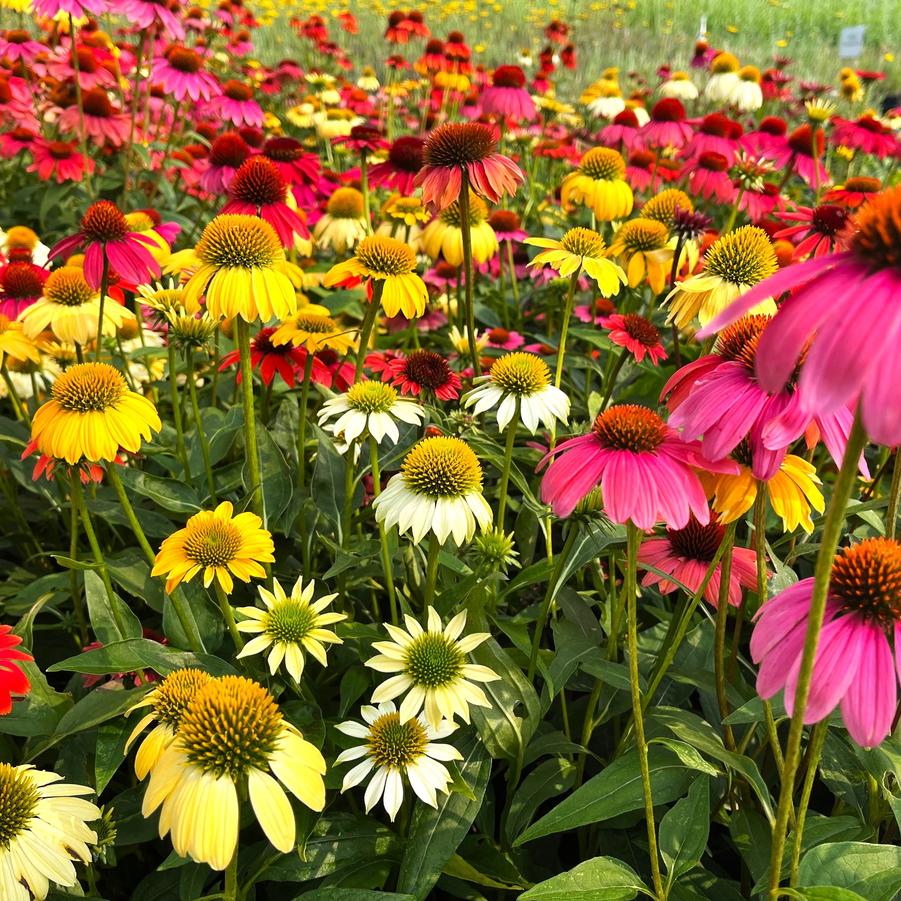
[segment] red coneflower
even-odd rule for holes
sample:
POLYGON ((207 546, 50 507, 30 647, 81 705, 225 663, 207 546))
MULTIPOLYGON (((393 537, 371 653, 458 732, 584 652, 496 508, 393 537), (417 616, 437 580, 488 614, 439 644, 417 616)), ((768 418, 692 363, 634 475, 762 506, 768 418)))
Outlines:
POLYGON ((52 177, 60 184, 68 181, 81 182, 86 173, 94 173, 95 163, 93 159, 84 157, 80 152, 78 142, 49 141, 42 137, 37 137, 30 148, 34 160, 27 168, 27 172, 36 172, 41 180, 48 180, 52 177))
POLYGON ((749 153, 770 158, 783 151, 787 146, 787 123, 782 118, 775 116, 767 116, 762 119, 756 131, 747 132, 740 138, 739 143, 749 153))
MULTIPOLYGON (((294 387, 298 374, 302 373, 307 359, 307 351, 301 347, 296 347, 289 343, 278 345, 273 344, 271 339, 278 327, 266 327, 257 332, 251 341, 250 350, 252 368, 259 371, 260 377, 265 386, 269 387, 278 374, 289 387, 294 387)), ((314 354, 313 360, 314 380, 318 382, 330 381, 328 370, 314 354), (320 370, 317 377, 315 371, 318 362, 320 370)), ((238 364, 240 355, 237 349, 222 356, 219 368, 222 371, 238 364)), ((241 377, 240 370, 236 377, 240 385, 241 377)))
POLYGON ((348 135, 341 135, 330 138, 333 144, 346 146, 358 153, 374 153, 389 147, 389 143, 385 139, 380 129, 374 126, 366 124, 361 124, 352 127, 348 135))
POLYGON ((33 662, 33 657, 28 653, 18 648, 22 641, 19 636, 12 634, 12 625, 0 625, 0 715, 9 714, 12 708, 12 695, 26 695, 30 688, 30 684, 28 679, 18 666, 23 662, 33 662))
POLYGON ((658 101, 651 110, 650 119, 641 129, 638 135, 638 141, 643 147, 652 149, 670 147, 681 148, 688 142, 692 135, 692 128, 685 120, 685 111, 681 102, 674 98, 665 98, 658 101))
POLYGON ((666 359, 667 353, 661 342, 660 332, 654 324, 640 314, 613 314, 601 320, 600 324, 609 330, 609 338, 615 344, 624 348, 633 355, 636 362, 641 362, 647 355, 653 365, 658 365, 661 360, 666 359))
POLYGON ((385 362, 382 372, 382 378, 400 389, 402 395, 414 395, 429 394, 440 400, 448 401, 458 399, 461 386, 461 379, 450 367, 446 359, 439 354, 428 350, 416 350, 405 358, 396 358, 385 362))
POLYGON ((473 191, 495 204, 506 194, 513 195, 519 183, 524 180, 524 175, 512 160, 496 152, 497 138, 495 130, 490 126, 479 123, 449 123, 436 128, 426 140, 423 150, 424 166, 415 179, 414 185, 423 187, 423 202, 441 211, 459 198, 464 181, 463 172, 473 191))
POLYGON ((770 153, 774 167, 779 170, 789 168, 810 186, 828 184, 831 180, 828 172, 821 161, 824 152, 825 142, 823 129, 816 129, 816 158, 814 158, 813 147, 814 137, 810 124, 803 124, 791 132, 783 149, 770 153))
POLYGON ((836 203, 850 209, 855 210, 867 202, 873 196, 881 191, 882 184, 879 178, 863 176, 855 176, 847 179, 843 185, 836 186, 827 192, 823 197, 824 202, 831 203, 836 203))
POLYGON ((320 187, 321 177, 321 168, 318 155, 305 150, 299 141, 290 137, 275 137, 267 139, 261 149, 262 155, 271 161, 291 186, 296 201, 301 208, 315 206, 320 187))
POLYGON ((426 139, 406 134, 396 139, 390 146, 386 160, 373 166, 369 172, 369 182, 374 187, 383 187, 395 191, 408 197, 414 190, 416 177, 423 165, 423 153, 426 139))
POLYGON ((822 204, 813 208, 800 207, 796 211, 783 213, 781 218, 789 222, 796 222, 800 224, 776 231, 773 238, 782 239, 799 240, 795 247, 793 259, 797 262, 808 256, 819 257, 832 252, 846 226, 851 211, 838 205, 822 204))
POLYGON ((35 302, 43 293, 43 287, 49 275, 49 270, 27 261, 14 261, 0 268, 0 314, 14 321, 21 312, 35 302))

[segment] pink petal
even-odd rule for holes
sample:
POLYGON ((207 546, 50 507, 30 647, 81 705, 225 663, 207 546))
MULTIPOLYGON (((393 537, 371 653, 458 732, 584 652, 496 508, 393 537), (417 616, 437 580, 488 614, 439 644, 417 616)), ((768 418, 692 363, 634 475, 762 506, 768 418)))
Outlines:
POLYGON ((890 733, 897 705, 897 679, 892 658, 892 653, 885 635, 878 625, 861 621, 857 625, 856 637, 861 649, 857 671, 841 702, 842 716, 849 733, 854 741, 863 747, 875 747, 890 733))

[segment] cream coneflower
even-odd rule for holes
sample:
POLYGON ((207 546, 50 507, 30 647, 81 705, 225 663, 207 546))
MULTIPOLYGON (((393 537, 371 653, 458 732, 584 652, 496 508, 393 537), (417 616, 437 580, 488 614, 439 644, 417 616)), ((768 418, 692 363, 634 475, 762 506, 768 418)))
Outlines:
POLYGON ((393 702, 383 702, 377 706, 364 705, 359 712, 364 722, 346 721, 335 726, 339 731, 354 738, 362 739, 364 743, 341 752, 335 760, 335 765, 362 760, 346 773, 342 785, 342 793, 356 786, 373 774, 363 796, 367 814, 381 799, 390 819, 394 821, 403 801, 405 779, 418 798, 431 807, 437 807, 437 792, 448 793, 452 779, 443 762, 462 759, 462 755, 453 746, 440 742, 456 730, 454 723, 443 721, 434 729, 421 715, 402 722, 393 702))
POLYGON ((383 625, 393 640, 374 642, 372 647, 380 653, 366 661, 366 665, 381 673, 394 675, 378 686, 372 696, 372 703, 391 701, 404 694, 399 707, 399 722, 406 722, 423 710, 426 722, 436 729, 444 718, 452 723, 457 715, 466 723, 470 722, 469 706, 490 707, 490 702, 476 682, 485 683, 499 680, 500 676, 488 667, 467 662, 468 655, 490 637, 490 633, 473 633, 461 638, 467 617, 465 610, 455 615, 445 627, 436 609, 430 605, 427 609, 427 629, 423 628, 415 618, 405 614, 406 630, 387 623, 383 625))
POLYGON ((731 94, 739 80, 738 72, 740 68, 739 60, 733 54, 726 52, 721 52, 714 57, 710 64, 711 75, 705 87, 704 92, 705 97, 715 104, 728 103, 731 94))
POLYGON ((0 761, 0 897, 14 901, 27 901, 32 897, 43 899, 47 897, 51 884, 67 887, 77 886, 78 880, 73 861, 77 860, 86 864, 92 860, 89 846, 97 842, 97 835, 87 824, 101 818, 101 809, 81 796, 93 793, 93 789, 82 785, 65 783, 58 774, 33 768, 29 765, 15 766, 0 761))
POLYGON ((442 545, 451 534, 457 546, 471 539, 477 524, 483 531, 491 526, 493 514, 482 493, 482 468, 474 452, 463 440, 454 437, 436 436, 422 439, 406 455, 400 473, 396 474, 373 503, 377 521, 389 528, 397 524, 400 535, 411 530, 413 542, 418 543, 431 530, 442 545))
POLYGON ((364 215, 364 198, 360 191, 351 187, 340 187, 332 195, 326 204, 326 212, 315 224, 313 236, 321 249, 333 249, 337 254, 343 254, 354 247, 367 234, 367 225, 364 215))
POLYGON ((286 721, 269 692, 255 681, 239 676, 227 676, 212 680, 198 690, 181 715, 176 737, 152 768, 142 807, 145 818, 161 807, 159 830, 161 839, 169 832, 175 853, 224 871, 233 857, 238 841, 241 797, 245 791, 264 834, 276 849, 285 853, 295 849, 296 821, 285 788, 312 810, 322 811, 325 801, 325 762, 320 752, 286 721))
POLYGON ((621 154, 613 149, 605 147, 590 148, 582 157, 577 170, 568 174, 561 185, 561 203, 564 209, 570 209, 573 204, 583 205, 591 209, 598 220, 605 222, 622 219, 632 212, 634 199, 632 190, 625 178, 627 165, 621 154))
POLYGON ((670 238, 668 228, 662 222, 650 219, 637 218, 626 222, 619 228, 609 249, 610 256, 616 257, 625 269, 629 287, 637 287, 646 279, 654 293, 661 293, 668 277, 676 240, 670 238))
POLYGON ((538 237, 526 239, 525 244, 545 248, 530 263, 530 267, 550 266, 562 277, 569 277, 581 269, 596 282, 604 298, 616 295, 627 282, 626 274, 620 266, 606 258, 606 245, 601 235, 591 229, 576 227, 566 232, 560 240, 538 237))
POLYGON ((336 436, 341 436, 347 446, 367 431, 379 444, 386 435, 396 444, 400 436, 396 420, 419 426, 425 415, 424 409, 413 400, 399 397, 395 388, 384 382, 363 380, 354 384, 344 394, 331 398, 324 403, 318 414, 319 426, 336 436), (337 417, 333 423, 328 421, 337 417))
MULTIPOLYGON (((463 265, 463 234, 461 213, 458 201, 454 201, 442 210, 437 217, 430 222, 423 231, 420 240, 424 251, 435 261, 441 256, 451 265, 457 267, 463 265)), ((488 221, 488 208, 484 201, 472 192, 469 197, 469 226, 473 260, 479 264, 485 263, 498 253, 499 247, 497 236, 488 221)))
POLYGON ((262 520, 255 513, 245 512, 233 517, 233 505, 226 501, 218 505, 214 511, 201 511, 190 518, 183 529, 177 531, 163 541, 151 574, 155 576, 166 575, 166 590, 169 594, 183 581, 190 581, 197 573, 202 573, 204 586, 208 588, 214 579, 226 594, 230 594, 234 587, 233 576, 247 583, 252 577, 261 578, 265 576, 263 564, 274 562, 274 547, 271 535, 262 525, 262 520))
MULTIPOLYGON (((673 323, 680 329, 688 327, 696 317, 704 326, 729 306, 731 302, 774 273, 778 267, 775 251, 769 238, 763 229, 753 226, 745 226, 720 236, 706 252, 703 272, 677 284, 664 301, 670 308, 668 322, 673 323)), ((769 298, 752 308, 751 313, 772 314, 776 312, 775 302, 769 298)))
POLYGON ((261 318, 264 322, 275 317, 283 320, 297 308, 295 291, 286 271, 286 258, 278 235, 270 224, 254 216, 239 214, 224 214, 216 217, 207 224, 196 247, 196 254, 201 264, 185 285, 186 305, 197 303, 205 293, 207 309, 212 317, 230 319, 239 316, 248 322, 261 318))
POLYGON ((35 413, 32 424, 32 440, 42 454, 74 464, 84 459, 94 463, 115 461, 120 448, 135 454, 140 448, 142 439, 149 440, 153 432, 160 432, 162 424, 153 403, 147 398, 129 389, 123 376, 114 366, 104 363, 84 363, 71 366, 56 379, 51 390, 51 397, 35 413))
POLYGON ((198 690, 209 682, 212 676, 193 667, 172 671, 136 704, 131 707, 128 712, 145 707, 151 708, 135 726, 125 745, 126 752, 139 735, 150 725, 154 724, 153 728, 143 739, 135 757, 134 768, 138 780, 143 780, 157 762, 162 754, 174 741, 183 712, 198 690))
POLYGON ((465 407, 475 406, 473 413, 477 415, 497 406, 497 422, 500 429, 505 430, 519 407, 519 416, 524 426, 534 435, 540 422, 549 429, 554 427, 555 420, 567 424, 570 401, 563 392, 551 384, 551 371, 547 364, 537 355, 526 352, 513 352, 494 360, 488 374, 474 379, 475 388, 465 397, 463 402, 465 407))
POLYGON ((326 645, 342 643, 336 634, 325 627, 346 620, 346 614, 325 611, 338 594, 325 595, 313 602, 316 581, 310 580, 305 587, 300 576, 288 596, 277 580, 273 581, 272 592, 261 586, 257 589, 266 609, 246 606, 235 609, 247 618, 237 624, 237 630, 255 635, 238 654, 238 659, 268 651, 267 661, 270 673, 274 675, 282 662, 295 682, 299 682, 303 672, 306 652, 315 658, 323 667, 327 666, 326 645))
POLYGON ((761 72, 756 66, 744 66, 736 72, 738 79, 728 94, 728 102, 744 113, 756 111, 763 105, 763 96, 761 86, 761 72))
POLYGON ((369 279, 381 283, 381 305, 387 315, 393 317, 402 314, 409 319, 422 316, 428 300, 428 290, 416 271, 416 256, 412 248, 404 242, 381 235, 372 235, 363 239, 358 246, 353 257, 331 268, 323 281, 323 286, 332 287, 353 279, 369 279))

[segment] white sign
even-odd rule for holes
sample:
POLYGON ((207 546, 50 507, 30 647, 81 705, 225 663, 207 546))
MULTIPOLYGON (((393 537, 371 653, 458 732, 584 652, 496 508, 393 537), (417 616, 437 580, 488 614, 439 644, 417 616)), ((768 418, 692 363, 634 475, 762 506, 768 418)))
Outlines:
POLYGON ((838 56, 842 59, 851 59, 859 57, 862 53, 866 26, 860 25, 861 26, 848 27, 841 30, 839 40, 838 56))

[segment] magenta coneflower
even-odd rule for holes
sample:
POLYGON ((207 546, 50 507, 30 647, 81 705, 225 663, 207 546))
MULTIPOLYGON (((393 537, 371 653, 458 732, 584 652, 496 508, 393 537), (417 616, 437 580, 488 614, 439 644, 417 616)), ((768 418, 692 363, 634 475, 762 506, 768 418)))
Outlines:
POLYGON ((626 179, 636 193, 650 188, 656 168, 654 153, 637 147, 628 155, 626 170, 626 179))
MULTIPOLYGON (((120 147, 128 141, 131 126, 129 117, 112 104, 106 91, 101 88, 94 88, 82 92, 83 119, 85 131, 95 144, 102 147, 108 144, 114 147, 120 147)), ((65 109, 60 116, 59 123, 61 131, 76 134, 80 132, 82 118, 77 105, 73 104, 65 109)))
POLYGON ((0 268, 0 315, 14 321, 19 314, 42 296, 44 284, 49 276, 49 270, 26 261, 14 261, 0 268))
POLYGON ((106 12, 108 5, 106 0, 32 0, 31 10, 34 15, 51 19, 60 13, 70 14, 74 19, 92 15, 96 16, 106 12))
MULTIPOLYGON (((431 395, 440 400, 448 401, 458 399, 461 388, 461 379, 450 367, 446 359, 438 353, 424 349, 414 351, 406 358, 396 357, 386 362, 382 369, 382 379, 400 389, 402 395, 420 396, 422 394, 431 395)), ((370 357, 366 359, 369 366, 370 357)))
MULTIPOLYGON (((875 747, 890 733, 896 712, 901 657, 901 545, 890 539, 872 538, 839 551, 833 562, 824 622, 816 652, 809 695, 804 714, 805 725, 821 721, 839 705, 845 726, 854 742, 864 747, 875 747)), ((792 715, 815 579, 807 577, 783 591, 759 609, 750 643, 751 658, 760 665, 756 685, 759 696, 769 699, 783 689, 786 711, 792 715)))
POLYGON ((739 318, 767 297, 776 297, 793 288, 797 289, 784 303, 761 339, 756 356, 756 374, 765 391, 779 392, 792 375, 804 350, 810 346, 800 367, 799 386, 807 413, 823 415, 860 401, 864 425, 872 439, 888 446, 901 445, 901 406, 897 402, 897 386, 901 381, 901 355, 896 351, 901 330, 901 308, 896 300, 901 292, 901 185, 874 196, 855 216, 847 250, 790 265, 755 286, 697 334, 703 338, 739 318))
POLYGON ((686 174, 690 173, 688 190, 693 195, 699 195, 707 199, 713 199, 722 204, 732 203, 737 195, 737 190, 733 184, 728 172, 729 162, 725 156, 716 152, 703 152, 696 159, 686 164, 685 169, 686 174))
POLYGON ((213 75, 204 70, 204 59, 196 51, 186 47, 171 46, 160 56, 154 59, 152 73, 153 82, 158 82, 166 93, 179 102, 189 98, 194 101, 209 100, 220 93, 219 82, 213 75))
POLYGON ((373 166, 369 172, 369 182, 372 187, 383 187, 407 196, 413 193, 416 177, 423 165, 423 151, 426 139, 411 135, 405 135, 396 139, 390 146, 386 160, 373 166))
POLYGON ((767 154, 772 161, 775 168, 781 170, 789 168, 810 186, 830 184, 831 180, 828 172, 821 162, 825 144, 824 134, 821 128, 816 131, 816 160, 813 153, 813 133, 809 124, 804 124, 795 129, 788 137, 785 147, 780 150, 772 151, 767 154))
POLYGON ((883 158, 897 154, 901 146, 892 131, 872 116, 865 115, 855 120, 847 120, 840 117, 832 118, 833 129, 829 139, 833 145, 850 147, 861 152, 883 158))
POLYGON ((83 247, 85 255, 84 264, 84 276, 93 289, 100 289, 104 270, 104 257, 120 279, 137 285, 151 282, 161 274, 160 267, 149 250, 156 246, 150 238, 129 230, 125 217, 113 202, 101 200, 92 204, 83 216, 77 233, 61 240, 50 250, 50 259, 60 256, 65 258, 83 247))
POLYGON ((0 33, 0 59, 4 58, 14 62, 20 62, 27 65, 33 62, 37 55, 44 52, 46 47, 34 39, 29 31, 22 29, 11 29, 0 33))
POLYGON ((268 222, 275 230, 284 247, 292 246, 295 234, 307 240, 310 235, 302 218, 288 203, 288 185, 273 162, 262 156, 255 156, 246 160, 236 172, 229 186, 229 200, 219 214, 241 214, 258 216, 268 222))
POLYGON ((639 131, 638 142, 642 147, 652 149, 670 147, 681 148, 689 141, 693 133, 692 129, 685 119, 685 111, 681 102, 674 98, 665 98, 658 101, 651 110, 650 119, 639 131))
POLYGON ((251 154, 251 148, 237 132, 226 132, 218 137, 212 142, 206 168, 200 178, 200 187, 209 194, 221 194, 227 191, 236 172, 251 154))
POLYGON ((599 144, 622 151, 631 149, 638 145, 640 126, 638 118, 632 108, 627 108, 616 114, 611 123, 600 130, 597 135, 597 140, 599 144))
POLYGON ((422 187, 424 203, 441 211, 459 198, 465 171, 472 190, 486 199, 496 203, 506 194, 513 195, 525 176, 512 160, 496 152, 497 136, 493 127, 480 123, 449 123, 436 128, 426 140, 423 150, 424 166, 414 180, 414 185, 422 187))
POLYGON ((785 203, 782 198, 778 185, 765 181, 759 188, 752 186, 746 188, 739 200, 739 208, 746 212, 752 223, 756 224, 785 208, 785 203))
POLYGON ((219 116, 236 126, 246 125, 253 127, 262 127, 264 120, 263 112, 258 102, 253 99, 253 91, 251 87, 239 81, 231 79, 221 85, 222 94, 211 99, 206 107, 206 112, 219 116))
POLYGON ((498 327, 489 329, 484 334, 487 339, 486 346, 491 348, 500 349, 511 351, 522 347, 525 342, 524 337, 517 332, 498 327))
MULTIPOLYGON (((321 165, 317 154, 306 151, 298 140, 288 137, 273 137, 265 141, 261 150, 262 155, 272 161, 282 176, 291 186, 296 201, 301 208, 307 208, 316 205, 319 193, 321 180, 321 165)), ((370 171, 370 184, 372 180, 370 171)))
POLYGON ((30 129, 26 128, 15 128, 8 132, 0 134, 0 156, 7 159, 17 156, 20 152, 31 149, 35 141, 39 137, 37 133, 30 129))
POLYGON ((39 178, 46 181, 53 177, 58 184, 70 181, 78 182, 82 181, 85 173, 93 173, 95 166, 94 160, 83 156, 80 151, 78 142, 48 141, 42 137, 37 137, 30 148, 33 160, 26 171, 38 173, 39 178))
POLYGON ((745 133, 739 140, 740 145, 750 154, 772 158, 784 152, 788 146, 787 125, 785 121, 779 117, 771 116, 762 118, 757 130, 745 133))
POLYGON ((789 222, 795 222, 799 224, 775 232, 774 239, 786 239, 796 243, 793 257, 795 261, 802 260, 808 256, 819 257, 832 252, 845 228, 851 212, 843 207, 827 204, 823 204, 813 208, 800 207, 796 211, 782 213, 781 218, 789 222))
POLYGON ((389 148, 390 145, 379 128, 368 124, 360 124, 352 127, 349 134, 336 136, 330 139, 332 144, 345 146, 360 154, 364 153, 368 155, 389 148))
POLYGON ((525 88, 526 77, 519 66, 504 65, 497 68, 492 75, 492 86, 485 89, 480 96, 481 109, 484 114, 513 119, 517 121, 533 121, 537 116, 537 110, 530 94, 525 88))
POLYGON ((599 325, 616 312, 616 307, 612 300, 602 297, 597 297, 591 305, 579 305, 574 308, 573 312, 576 318, 583 322, 599 325))
POLYGON ((680 155, 683 159, 690 160, 698 158, 701 154, 710 152, 719 154, 726 158, 728 164, 732 163, 739 146, 739 141, 744 131, 740 124, 720 113, 715 112, 706 116, 697 123, 697 130, 688 143, 684 146, 680 155))
MULTIPOLYGON (((641 544, 638 556, 639 565, 646 564, 672 576, 676 581, 669 581, 657 573, 649 571, 642 579, 642 586, 657 586, 662 595, 677 591, 679 582, 694 593, 701 587, 708 569, 724 537, 725 529, 713 513, 706 524, 701 524, 693 516, 685 527, 680 529, 668 529, 664 537, 646 539, 641 544)), ((736 608, 741 605, 742 588, 751 589, 756 588, 756 553, 753 549, 733 547, 732 560, 728 590, 728 603, 736 608)), ((717 607, 722 573, 722 562, 716 566, 703 594, 704 600, 717 607)))
POLYGON ((589 433, 563 442, 542 460, 542 465, 552 457, 556 458, 548 468, 541 485, 541 497, 559 517, 568 517, 581 499, 597 486, 601 487, 605 512, 612 521, 619 523, 631 522, 640 529, 651 529, 659 520, 674 528, 685 528, 692 513, 701 524, 709 522, 709 510, 704 490, 693 466, 717 472, 739 473, 739 467, 732 461, 713 462, 702 457, 699 446, 685 442, 652 410, 638 405, 615 405, 598 415, 589 433))
POLYGON ((600 324, 609 330, 609 338, 613 343, 626 349, 639 363, 647 356, 653 365, 658 365, 661 360, 666 359, 667 353, 661 342, 661 336, 656 326, 642 315, 632 313, 623 315, 615 313, 601 320, 600 324))
POLYGON ((519 242, 523 241, 528 237, 528 233, 521 228, 521 219, 515 211, 499 209, 492 212, 487 221, 493 230, 498 241, 514 241, 519 242))
POLYGON ((169 40, 183 41, 185 37, 184 28, 179 18, 167 3, 156 0, 108 0, 109 9, 113 13, 123 16, 130 25, 145 30, 158 27, 169 40))

